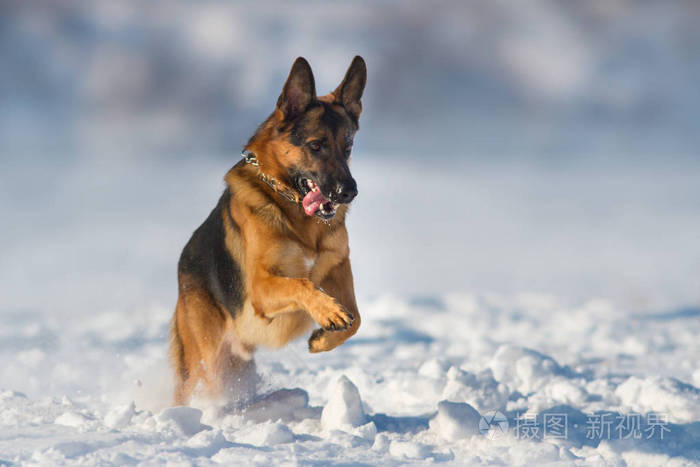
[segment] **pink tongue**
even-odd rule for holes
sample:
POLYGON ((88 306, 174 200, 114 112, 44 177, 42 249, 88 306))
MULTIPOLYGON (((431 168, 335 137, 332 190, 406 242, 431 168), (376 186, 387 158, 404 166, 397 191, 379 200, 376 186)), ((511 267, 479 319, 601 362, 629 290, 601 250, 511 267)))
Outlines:
POLYGON ((321 205, 329 201, 327 200, 319 190, 315 191, 311 191, 304 196, 302 203, 305 213, 310 216, 314 215, 321 205))

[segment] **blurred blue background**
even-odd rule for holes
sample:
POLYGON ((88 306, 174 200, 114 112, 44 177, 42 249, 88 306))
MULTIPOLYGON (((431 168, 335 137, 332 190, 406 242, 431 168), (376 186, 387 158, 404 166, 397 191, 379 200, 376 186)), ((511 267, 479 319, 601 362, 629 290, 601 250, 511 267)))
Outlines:
POLYGON ((448 2, 200 2, 178 1, 134 2, 3 2, 0 21, 1 142, 3 153, 48 150, 74 154, 134 151, 152 154, 185 155, 195 151, 212 153, 235 152, 269 110, 295 56, 305 55, 314 66, 320 93, 333 87, 354 53, 362 54, 370 66, 361 145, 368 151, 422 152, 427 156, 447 155, 473 159, 500 158, 565 163, 570 159, 615 158, 631 160, 696 156, 699 141, 697 122, 700 105, 699 3, 692 1, 665 2, 611 1, 575 2, 537 1, 526 5, 500 1, 448 2))
POLYGON ((214 2, 158 1, 151 2, 7 1, 0 3, 0 214, 4 220, 0 270, 3 309, 46 307, 69 310, 174 302, 176 257, 192 231, 205 218, 223 187, 221 177, 236 160, 241 146, 272 109, 293 59, 302 54, 312 63, 319 95, 335 88, 355 53, 366 58, 369 74, 354 161, 360 192, 351 219, 352 254, 360 296, 396 293, 413 296, 457 291, 554 294, 573 300, 609 298, 632 308, 656 308, 700 303, 700 85, 700 4, 695 1, 510 2, 485 0, 469 2, 214 2))

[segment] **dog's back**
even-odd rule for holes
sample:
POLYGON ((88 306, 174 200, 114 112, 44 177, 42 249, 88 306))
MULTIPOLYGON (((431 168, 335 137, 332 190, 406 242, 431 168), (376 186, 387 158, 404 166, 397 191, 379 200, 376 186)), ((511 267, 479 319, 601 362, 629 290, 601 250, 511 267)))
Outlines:
MULTIPOLYGON (((225 221, 235 226, 233 220, 228 213, 231 197, 231 190, 227 188, 220 198, 216 206, 201 226, 195 231, 183 250, 178 265, 178 280, 181 285, 202 287, 208 291, 219 306, 233 317, 237 315, 242 307, 244 295, 244 288, 241 265, 233 256, 231 250, 226 244, 226 233, 225 221)), ((240 230, 236 227, 233 232, 227 234, 237 236, 235 243, 238 247, 240 243, 240 230)))

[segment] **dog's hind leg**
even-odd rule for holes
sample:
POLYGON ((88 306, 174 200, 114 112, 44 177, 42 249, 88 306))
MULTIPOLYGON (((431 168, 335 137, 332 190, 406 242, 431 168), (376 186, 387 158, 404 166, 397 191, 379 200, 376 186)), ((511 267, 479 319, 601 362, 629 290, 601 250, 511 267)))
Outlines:
POLYGON ((260 382, 252 355, 252 348, 242 345, 234 334, 230 332, 222 339, 218 354, 215 359, 213 369, 215 376, 214 384, 210 385, 210 396, 220 399, 223 397, 222 402, 229 403, 235 407, 243 406, 254 398, 256 389, 260 382))
POLYGON ((178 330, 177 320, 180 306, 179 300, 174 315, 170 325, 170 344, 169 353, 170 359, 175 375, 175 386, 174 405, 181 405, 185 404, 191 392, 191 388, 187 388, 185 383, 189 378, 188 371, 185 363, 183 342, 178 330))
MULTIPOLYGON (((234 353, 234 349, 227 338, 227 331, 230 326, 230 318, 215 302, 206 290, 191 282, 185 282, 180 288, 180 294, 171 331, 171 346, 170 353, 176 373, 175 403, 181 405, 189 402, 195 390, 202 382, 205 395, 214 398, 221 396, 230 374, 242 364, 235 359, 246 361, 234 353)), ((248 359, 252 358, 252 349, 248 349, 248 359)))

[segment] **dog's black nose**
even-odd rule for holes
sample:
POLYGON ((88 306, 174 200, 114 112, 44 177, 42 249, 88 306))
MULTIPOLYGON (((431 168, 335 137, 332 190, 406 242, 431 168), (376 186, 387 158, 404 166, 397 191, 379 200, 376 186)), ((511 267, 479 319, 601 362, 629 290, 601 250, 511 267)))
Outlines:
POLYGON ((354 179, 350 179, 350 180, 343 183, 339 183, 336 189, 337 201, 344 204, 349 203, 357 196, 358 192, 356 183, 354 179))

